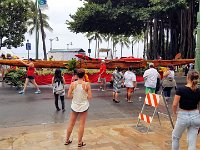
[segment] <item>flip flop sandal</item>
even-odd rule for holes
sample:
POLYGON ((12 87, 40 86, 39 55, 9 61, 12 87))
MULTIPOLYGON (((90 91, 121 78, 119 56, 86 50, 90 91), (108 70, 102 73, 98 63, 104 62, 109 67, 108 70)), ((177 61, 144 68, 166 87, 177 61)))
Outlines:
POLYGON ((119 100, 115 100, 115 103, 119 103, 120 101, 119 100))
POLYGON ((64 145, 68 145, 72 143, 72 142, 73 141, 69 140, 67 141, 66 141, 64 145))
POLYGON ((86 145, 86 143, 82 142, 78 144, 78 147, 82 147, 86 145))

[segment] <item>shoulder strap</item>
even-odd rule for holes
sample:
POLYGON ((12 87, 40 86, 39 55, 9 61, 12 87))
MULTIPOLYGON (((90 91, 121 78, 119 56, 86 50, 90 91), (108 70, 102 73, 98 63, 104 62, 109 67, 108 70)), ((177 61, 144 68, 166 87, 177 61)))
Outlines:
POLYGON ((87 88, 87 84, 88 86, 89 82, 85 82, 85 80, 82 84, 83 89, 86 90, 87 88))
POLYGON ((77 81, 74 81, 74 88, 75 90, 78 84, 77 81))

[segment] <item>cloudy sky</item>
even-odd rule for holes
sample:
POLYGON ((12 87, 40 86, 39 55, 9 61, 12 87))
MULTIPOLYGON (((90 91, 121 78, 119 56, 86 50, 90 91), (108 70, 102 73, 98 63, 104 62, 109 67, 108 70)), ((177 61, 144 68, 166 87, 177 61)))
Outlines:
MULTIPOLYGON (((54 31, 53 32, 45 31, 47 35, 46 37, 46 41, 47 53, 50 49, 50 43, 49 39, 52 38, 58 37, 59 41, 53 40, 52 45, 53 49, 66 49, 68 44, 72 42, 72 45, 69 45, 69 48, 82 48, 87 51, 88 47, 88 40, 85 36, 84 34, 76 34, 71 32, 67 29, 67 25, 64 23, 71 18, 68 16, 75 13, 78 7, 79 7, 83 6, 83 2, 79 0, 47 0, 48 5, 48 9, 43 11, 49 16, 49 23, 51 27, 52 27, 54 31)), ((34 34, 30 36, 29 34, 26 34, 26 38, 27 40, 28 38, 31 43, 32 48, 31 46, 30 56, 34 58, 35 58, 35 36, 34 34)), ((18 48, 13 50, 14 53, 21 56, 22 57, 27 57, 27 52, 24 47, 20 47, 18 48)), ((131 44, 129 49, 125 48, 124 49, 123 56, 131 56, 131 44)), ((43 59, 42 46, 42 42, 40 42, 39 49, 40 51, 39 58, 43 59)), ((94 56, 95 41, 91 42, 91 47, 92 51, 91 56, 94 56)), ((137 43, 134 47, 134 57, 137 57, 138 46, 137 43)), ((106 42, 102 42, 104 43, 100 44, 100 48, 107 48, 107 46, 106 42)), ((120 57, 120 45, 118 45, 117 48, 117 57, 120 57)), ((138 57, 142 57, 142 52, 140 52, 138 57)), ((142 47, 140 47, 140 50, 142 50, 142 47)))

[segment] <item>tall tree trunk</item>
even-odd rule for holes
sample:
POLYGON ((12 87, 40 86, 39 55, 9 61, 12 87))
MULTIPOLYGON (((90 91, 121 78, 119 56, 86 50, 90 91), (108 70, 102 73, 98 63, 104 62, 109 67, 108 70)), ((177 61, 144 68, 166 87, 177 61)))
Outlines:
POLYGON ((0 35, 0 49, 1 51, 2 43, 2 39, 0 35))
POLYGON ((132 50, 132 57, 134 57, 133 52, 133 41, 131 42, 132 50))
POLYGON ((114 41, 113 39, 112 44, 113 55, 114 59, 116 57, 114 49, 114 41))
POLYGON ((159 59, 157 58, 161 57, 161 50, 162 52, 161 47, 161 35, 162 37, 161 33, 161 29, 162 23, 160 19, 159 20, 157 26, 157 33, 158 37, 157 42, 157 55, 156 59, 159 59))
POLYGON ((98 40, 97 44, 98 42, 97 48, 98 56, 97 56, 99 59, 99 38, 98 40))
POLYGON ((169 25, 166 30, 167 30, 166 33, 167 31, 166 35, 167 33, 166 38, 166 43, 165 54, 164 57, 165 55, 164 59, 167 59, 166 55, 167 57, 167 53, 169 50, 169 25))
POLYGON ((160 51, 161 51, 160 55, 162 59, 164 56, 164 52, 165 46, 164 48, 165 43, 165 39, 164 41, 165 37, 164 30, 164 24, 162 19, 161 22, 160 31, 160 35, 161 41, 160 39, 161 43, 160 45, 161 49, 160 51))
POLYGON ((185 24, 184 20, 185 22, 185 18, 184 11, 186 10, 181 10, 180 14, 181 13, 180 17, 181 16, 180 20, 181 18, 181 24, 180 25, 181 29, 180 36, 180 50, 179 50, 182 56, 182 58, 185 58, 184 51, 185 44, 185 40, 186 36, 185 35, 184 28, 183 28, 185 24))
POLYGON ((95 58, 97 58, 97 46, 98 48, 97 44, 98 46, 98 41, 96 40, 98 40, 96 36, 95 38, 96 42, 95 47, 95 58))
POLYGON ((152 20, 151 19, 150 26, 150 48, 148 54, 149 58, 147 59, 153 59, 153 57, 152 56, 153 54, 152 53, 153 51, 153 33, 152 28, 153 28, 152 24, 152 20), (151 56, 150 54, 151 54, 152 54, 151 56))
POLYGON ((148 36, 147 38, 148 34, 148 23, 145 23, 145 28, 143 32, 144 32, 144 48, 143 55, 143 59, 146 59, 146 55, 147 49, 148 45, 147 47, 148 43, 147 40, 148 36))
POLYGON ((109 37, 107 41, 108 43, 107 49, 108 48, 109 50, 110 39, 109 37))
POLYGON ((39 10, 39 14, 41 26, 41 30, 43 45, 44 59, 45 60, 47 60, 46 45, 45 44, 45 35, 43 23, 42 14, 40 8, 39 10))
POLYGON ((194 58, 194 52, 195 54, 194 48, 195 50, 194 45, 194 37, 193 33, 194 27, 194 15, 195 11, 194 13, 195 2, 194 0, 190 0, 189 3, 188 18, 188 29, 187 27, 188 35, 188 39, 187 37, 188 42, 187 57, 188 58, 194 58))
POLYGON ((139 58, 139 42, 138 40, 138 45, 137 54, 137 58, 139 58))
POLYGON ((146 37, 146 58, 148 59, 149 58, 148 54, 149 48, 149 22, 147 22, 147 26, 146 37))
POLYGON ((153 34, 153 49, 152 54, 153 56, 152 57, 153 59, 157 59, 158 45, 158 19, 156 18, 154 18, 153 34))
POLYGON ((121 58, 122 56, 122 52, 123 44, 121 44, 121 58))

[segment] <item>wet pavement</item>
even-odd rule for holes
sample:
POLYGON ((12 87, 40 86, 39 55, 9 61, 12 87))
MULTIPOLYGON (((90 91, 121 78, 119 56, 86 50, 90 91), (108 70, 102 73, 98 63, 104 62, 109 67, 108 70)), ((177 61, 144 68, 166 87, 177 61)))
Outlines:
MULTIPOLYGON (((34 88, 30 86, 24 95, 19 95, 16 89, 7 85, 1 85, 0 90, 0 150, 7 150, 11 149, 16 150, 43 150, 77 149, 77 125, 75 128, 72 135, 73 143, 67 146, 63 145, 65 139, 66 127, 70 110, 70 100, 66 100, 66 112, 58 112, 55 110, 53 93, 50 86, 41 86, 42 94, 34 94, 34 88)), ((93 99, 90 103, 89 115, 87 120, 85 133, 84 136, 84 141, 88 144, 82 149, 97 150, 119 150, 123 149, 132 150, 169 150, 171 146, 171 133, 172 129, 167 117, 161 117, 162 128, 160 127, 156 116, 149 134, 144 133, 145 128, 144 123, 138 128, 135 127, 137 121, 137 117, 142 107, 144 96, 144 90, 143 83, 140 83, 133 97, 133 103, 127 103, 125 99, 125 88, 121 91, 119 99, 122 101, 117 104, 112 102, 112 89, 110 88, 105 92, 98 91, 98 86, 94 84, 92 86, 93 99), (138 100, 141 95, 142 101, 138 100)), ((187 150, 187 144, 186 135, 185 133, 181 142, 181 150, 187 150)), ((185 82, 184 78, 177 79, 178 84, 181 85, 185 82)), ((165 108, 161 106, 159 110, 164 112, 165 108)), ((200 149, 200 141, 198 138, 198 149, 200 149)), ((171 101, 169 101, 169 106, 171 109, 171 101)))

